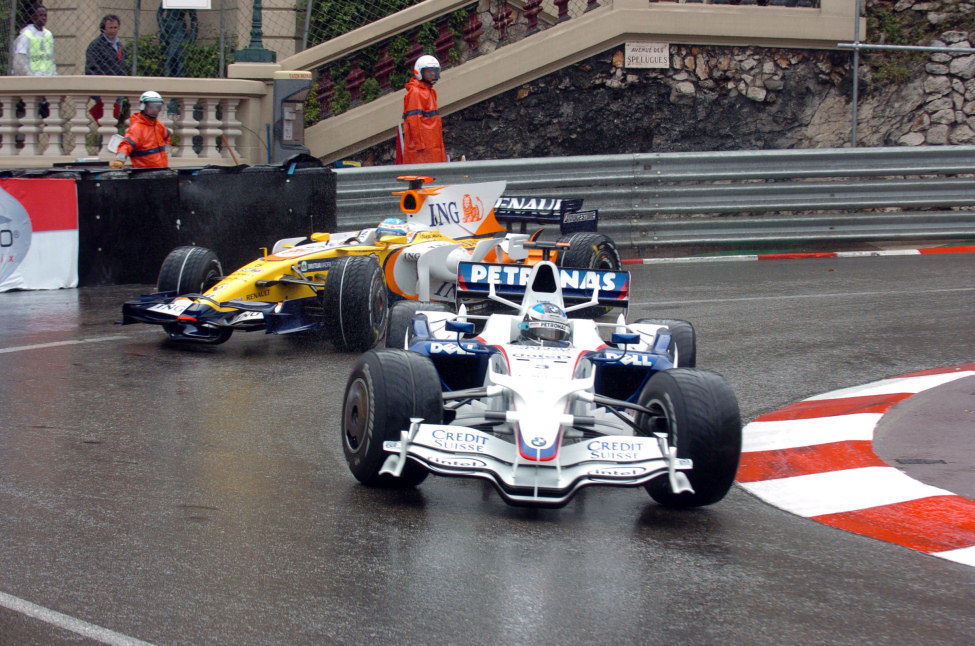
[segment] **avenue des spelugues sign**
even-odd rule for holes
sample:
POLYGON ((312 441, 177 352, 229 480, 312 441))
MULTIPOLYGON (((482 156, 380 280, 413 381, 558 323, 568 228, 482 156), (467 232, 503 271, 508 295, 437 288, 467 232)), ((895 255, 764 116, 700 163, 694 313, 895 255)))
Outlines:
POLYGON ((670 68, 669 43, 650 42, 632 43, 628 41, 625 45, 625 68, 670 68))

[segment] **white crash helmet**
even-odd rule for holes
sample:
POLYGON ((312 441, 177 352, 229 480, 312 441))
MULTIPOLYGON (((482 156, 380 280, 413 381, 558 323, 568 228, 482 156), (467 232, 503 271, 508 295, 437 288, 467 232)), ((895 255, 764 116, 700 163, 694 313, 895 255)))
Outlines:
POLYGON ((419 80, 423 80, 422 72, 425 69, 431 68, 436 70, 434 81, 439 80, 441 67, 439 61, 433 55, 424 55, 419 57, 414 65, 413 73, 415 78, 419 80))
POLYGON ((140 102, 139 109, 143 111, 148 103, 157 103, 161 105, 164 103, 163 99, 159 93, 149 90, 151 91, 145 91, 140 97, 140 102))
POLYGON ((571 329, 566 313, 557 305, 549 302, 539 302, 527 311, 520 325, 520 332, 523 340, 534 343, 547 342, 562 342, 569 340, 571 329))

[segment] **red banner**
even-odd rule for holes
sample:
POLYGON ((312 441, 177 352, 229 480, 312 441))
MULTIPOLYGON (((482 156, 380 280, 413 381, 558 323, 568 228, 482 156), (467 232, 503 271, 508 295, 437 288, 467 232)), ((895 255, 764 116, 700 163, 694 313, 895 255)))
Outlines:
POLYGON ((19 179, 0 179, 0 291, 15 289, 53 289, 78 286, 78 205, 75 181, 70 179, 19 179))
POLYGON ((35 232, 78 229, 78 205, 75 181, 71 179, 40 179, 0 179, 0 187, 17 200, 29 213, 32 230, 35 232))

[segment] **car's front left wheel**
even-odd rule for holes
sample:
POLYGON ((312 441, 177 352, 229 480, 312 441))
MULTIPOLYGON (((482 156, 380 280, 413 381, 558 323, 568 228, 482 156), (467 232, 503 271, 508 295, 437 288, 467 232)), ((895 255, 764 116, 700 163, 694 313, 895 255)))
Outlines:
POLYGON ((174 291, 178 294, 202 294, 218 282, 222 276, 222 268, 216 253, 204 247, 192 246, 177 247, 169 253, 161 266, 157 281, 157 291, 162 292, 174 291))
POLYGON ((378 473, 389 455, 383 449, 383 441, 399 440, 401 431, 409 429, 411 418, 421 418, 427 423, 440 424, 443 419, 443 401, 436 369, 428 357, 403 350, 369 350, 357 361, 347 383, 342 413, 341 430, 343 449, 349 467, 356 479, 368 486, 406 488, 416 486, 429 474, 423 466, 413 460, 407 461, 400 477, 378 473))

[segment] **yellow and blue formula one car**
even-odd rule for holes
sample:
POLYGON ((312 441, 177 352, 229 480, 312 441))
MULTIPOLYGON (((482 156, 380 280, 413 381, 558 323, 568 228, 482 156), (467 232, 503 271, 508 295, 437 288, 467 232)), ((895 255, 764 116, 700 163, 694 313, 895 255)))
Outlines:
POLYGON ((545 254, 565 266, 611 270, 621 268, 620 256, 612 240, 596 232, 597 211, 581 211, 582 199, 501 197, 506 182, 429 186, 430 177, 403 177, 410 187, 397 193, 403 218, 387 218, 378 227, 339 233, 314 233, 307 237, 280 240, 259 258, 226 276, 214 251, 201 247, 181 247, 172 251, 162 264, 155 293, 124 303, 122 324, 145 323, 161 325, 172 341, 218 344, 227 340, 234 330, 262 330, 274 334, 287 334, 319 330, 338 351, 365 351, 385 338, 390 302, 402 299, 454 303, 459 262, 480 262, 535 264, 545 254), (529 223, 559 225, 559 238, 543 242, 539 237, 545 226, 530 233, 526 230, 529 223))

